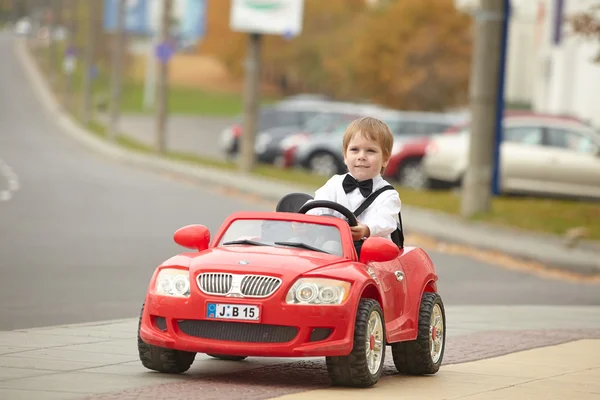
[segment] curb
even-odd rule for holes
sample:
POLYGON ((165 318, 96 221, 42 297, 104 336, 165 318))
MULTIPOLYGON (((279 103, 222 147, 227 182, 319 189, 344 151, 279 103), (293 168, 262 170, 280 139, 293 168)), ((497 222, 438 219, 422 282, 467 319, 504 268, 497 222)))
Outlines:
MULTIPOLYGON (((491 226, 484 223, 465 221, 457 217, 439 212, 403 205, 403 221, 405 229, 429 236, 443 242, 469 246, 484 250, 501 252, 516 258, 543 263, 547 267, 584 275, 600 275, 600 245, 592 244, 585 244, 579 248, 566 248, 562 237, 545 234, 538 235, 515 229, 491 226)), ((308 188, 294 187, 287 183, 279 182, 246 174, 226 172, 220 169, 202 166, 181 161, 171 161, 157 156, 129 151, 111 142, 96 136, 78 124, 62 109, 38 68, 23 40, 17 40, 15 49, 17 56, 23 65, 35 93, 48 117, 56 122, 61 130, 90 150, 124 163, 156 171, 175 173, 196 181, 234 189, 270 200, 276 201, 291 191, 312 191, 308 188)))

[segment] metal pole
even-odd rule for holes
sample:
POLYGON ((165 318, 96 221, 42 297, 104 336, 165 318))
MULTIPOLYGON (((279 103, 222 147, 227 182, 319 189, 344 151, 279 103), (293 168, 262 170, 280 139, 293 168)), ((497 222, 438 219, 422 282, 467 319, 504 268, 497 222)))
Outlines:
POLYGON ((255 162, 255 138, 257 125, 260 91, 259 87, 260 83, 261 65, 261 49, 262 35, 257 33, 250 33, 248 55, 245 66, 246 71, 244 101, 244 124, 243 133, 241 136, 241 145, 239 163, 239 167, 242 172, 248 173, 253 169, 255 162))
POLYGON ((88 15, 87 42, 82 76, 83 96, 83 121, 86 126, 92 121, 93 115, 93 83, 92 70, 95 64, 96 33, 97 9, 98 1, 88 1, 83 3, 87 8, 88 15))
POLYGON ((472 64, 470 99, 471 105, 471 125, 468 167, 462 183, 463 187, 461 202, 461 214, 466 217, 470 217, 480 213, 489 212, 491 208, 491 190, 496 120, 496 113, 500 63, 503 11, 503 0, 481 0, 481 8, 476 13, 475 45, 472 64))
POLYGON ((156 68, 157 64, 155 54, 156 47, 159 43, 157 32, 153 31, 149 39, 145 75, 145 80, 143 104, 145 110, 150 110, 154 108, 156 99, 156 87, 157 85, 156 78, 157 73, 156 68))
POLYGON ((501 144, 503 140, 503 119, 505 107, 505 91, 506 69, 506 64, 511 11, 510 4, 510 0, 504 0, 503 9, 504 17, 502 23, 502 31, 499 73, 498 94, 497 101, 496 126, 493 163, 492 190, 493 195, 498 196, 501 190, 500 184, 501 156, 501 144))
POLYGON ((77 58, 75 53, 76 49, 76 36, 77 24, 75 19, 76 17, 76 7, 74 0, 69 0, 66 5, 67 17, 66 15, 67 37, 65 51, 63 58, 63 71, 65 75, 65 81, 64 102, 65 106, 70 112, 74 112, 73 91, 73 75, 77 58))
POLYGON ((58 52, 59 50, 57 41, 55 39, 55 33, 60 23, 60 17, 62 5, 60 0, 54 0, 52 4, 52 22, 50 25, 48 33, 50 62, 49 69, 50 73, 51 85, 54 89, 55 87, 58 73, 57 70, 59 62, 59 56, 58 52))
POLYGON ((123 65, 125 34, 125 24, 126 0, 118 0, 118 6, 117 27, 113 38, 112 55, 111 88, 110 115, 108 130, 108 137, 114 141, 118 135, 119 125, 122 78, 123 70, 123 65))
MULTIPOLYGON (((160 155, 166 153, 166 128, 168 108, 168 56, 160 59, 158 75, 157 87, 156 131, 157 151, 160 155)), ((161 27, 161 46, 168 46, 170 37, 170 28, 172 4, 172 0, 164 0, 163 5, 161 27)))

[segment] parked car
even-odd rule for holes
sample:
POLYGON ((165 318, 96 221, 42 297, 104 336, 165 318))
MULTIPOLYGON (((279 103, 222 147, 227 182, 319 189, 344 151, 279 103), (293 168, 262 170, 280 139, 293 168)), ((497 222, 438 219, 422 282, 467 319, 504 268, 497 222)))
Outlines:
MULTIPOLYGON (((553 195, 600 198, 600 133, 587 125, 573 119, 552 117, 537 115, 514 115, 505 118, 504 123, 503 139, 500 150, 500 190, 504 193, 548 194, 553 195)), ((470 140, 470 128, 466 127, 458 135, 446 135, 437 137, 428 145, 423 162, 425 173, 433 183, 447 185, 460 185, 468 167, 468 152, 470 140)))
POLYGON ((259 133, 256 139, 255 146, 255 151, 259 162, 266 163, 272 163, 282 167, 288 166, 285 162, 284 153, 287 146, 291 143, 306 141, 314 134, 331 132, 341 126, 346 126, 353 120, 359 117, 370 110, 380 109, 378 106, 339 102, 330 102, 324 104, 318 113, 306 122, 306 124, 300 129, 296 126, 277 127, 259 133))
POLYGON ((319 93, 299 93, 292 95, 288 96, 283 99, 284 101, 289 100, 322 100, 324 101, 332 99, 327 95, 319 93))
MULTIPOLYGON (((426 149, 434 135, 440 133, 432 131, 424 134, 413 137, 402 138, 399 143, 395 146, 395 150, 384 173, 386 178, 398 181, 401 185, 417 189, 424 188, 428 186, 429 181, 422 165, 422 160, 425 155, 426 149)), ((569 120, 577 122, 582 122, 577 119, 569 116, 542 114, 524 110, 506 110, 504 116, 540 116, 546 118, 569 120)), ((458 133, 466 127, 468 123, 468 114, 463 114, 464 120, 460 123, 456 125, 450 126, 441 134, 449 135, 458 133)))
MULTIPOLYGON (((299 166, 319 175, 328 176, 345 171, 342 150, 342 139, 346 126, 339 126, 335 132, 312 135, 309 141, 296 144, 295 148, 288 149, 285 154, 291 164, 299 166)), ((464 120, 464 116, 443 113, 411 112, 378 109, 362 114, 379 118, 389 125, 395 137, 395 146, 393 152, 396 153, 402 142, 407 139, 425 135, 435 132, 442 132, 446 129, 464 120)))
MULTIPOLYGON (((322 100, 302 100, 291 99, 289 100, 284 100, 273 105, 260 107, 256 132, 260 132, 279 127, 288 127, 292 126, 301 129, 305 126, 306 122, 319 113, 319 112, 327 102, 322 100)), ((220 136, 221 149, 230 157, 236 155, 239 149, 239 140, 243 131, 243 116, 241 115, 236 118, 234 123, 223 130, 220 136)))

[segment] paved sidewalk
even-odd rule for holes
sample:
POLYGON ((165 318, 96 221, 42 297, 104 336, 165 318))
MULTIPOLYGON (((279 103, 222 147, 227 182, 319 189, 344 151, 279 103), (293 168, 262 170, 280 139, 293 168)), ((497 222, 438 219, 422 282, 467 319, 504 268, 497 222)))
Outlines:
MULTIPOLYGON (((383 378, 378 385, 368 391, 368 395, 378 399, 427 400, 458 399, 481 400, 510 399, 545 400, 574 398, 578 400, 594 400, 600 398, 600 340, 582 340, 575 342, 527 351, 487 360, 443 367, 437 376, 431 377, 416 377, 396 376, 383 378)), ((278 397, 281 400, 294 400, 311 399, 333 400, 364 399, 365 392, 337 389, 324 389, 278 397)))
MULTIPOLYGON (((465 221, 459 218, 437 212, 403 205, 403 216, 405 229, 408 233, 417 232, 450 243, 456 243, 499 252, 527 260, 534 260, 546 265, 582 274, 600 274, 600 245, 593 242, 583 242, 575 248, 566 248, 563 237, 548 235, 540 235, 512 229, 491 226, 481 223, 465 221)), ((315 188, 311 187, 294 186, 287 182, 282 182, 244 175, 234 172, 166 160, 155 156, 131 152, 100 139, 92 135, 76 123, 60 108, 22 40, 16 46, 17 54, 22 63, 43 106, 49 116, 61 126, 63 131, 90 149, 122 162, 150 169, 175 173, 205 183, 232 188, 273 200, 279 199, 284 195, 293 191, 313 192, 315 188)), ((189 148, 190 152, 203 148, 201 137, 182 130, 171 130, 169 141, 174 148, 189 148), (194 137, 200 138, 196 145, 192 144, 194 137)), ((150 135, 137 132, 136 137, 152 144, 150 135)), ((198 125, 188 121, 188 126, 198 125)))
MULTIPOLYGON (((0 332, 0 400, 34 399, 39 400, 72 399, 104 400, 155 399, 195 399, 202 392, 202 399, 268 399, 316 389, 323 390, 328 396, 349 395, 365 395, 362 391, 330 388, 323 358, 249 358, 240 363, 215 360, 200 353, 189 372, 182 375, 165 375, 146 370, 139 361, 136 346, 137 318, 0 332)), ((560 373, 573 375, 573 379, 587 379, 595 376, 592 368, 600 368, 600 341, 584 341, 582 345, 527 352, 497 361, 489 360, 474 364, 459 364, 501 356, 530 349, 557 345, 583 339, 600 339, 600 307, 498 306, 448 306, 446 310, 448 323, 446 352, 442 369, 435 377, 407 377, 396 374, 389 349, 386 358, 385 376, 372 392, 381 395, 401 392, 410 398, 410 394, 436 396, 445 393, 472 393, 549 377, 560 373)))

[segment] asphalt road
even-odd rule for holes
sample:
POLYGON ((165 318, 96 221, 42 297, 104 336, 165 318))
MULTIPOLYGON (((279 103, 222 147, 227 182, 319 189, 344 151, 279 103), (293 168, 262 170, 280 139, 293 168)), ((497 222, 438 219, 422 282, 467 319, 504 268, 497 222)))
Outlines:
MULTIPOLYGON (((221 147, 220 136, 223 130, 234 122, 234 117, 202 117, 183 115, 175 115, 168 119, 166 130, 167 134, 167 147, 169 151, 184 153, 195 153, 202 158, 213 158, 224 162, 227 158, 221 147)), ((151 146, 156 145, 155 130, 156 121, 152 115, 122 115, 120 122, 120 131, 139 142, 151 146)), ((108 116, 99 114, 99 120, 108 122, 108 116)))
MULTIPOLYGON (((194 185, 162 175, 116 163, 88 151, 61 133, 52 121, 45 116, 13 51, 12 38, 0 34, 0 53, 4 54, 0 72, 0 330, 133 317, 139 312, 149 279, 156 265, 180 250, 172 240, 172 234, 177 228, 190 223, 204 223, 214 232, 225 217, 235 210, 265 210, 266 204, 224 196, 213 188, 194 185)), ((506 270, 464 257, 432 253, 440 274, 440 290, 447 304, 600 304, 600 292, 597 286, 566 283, 506 270)))

